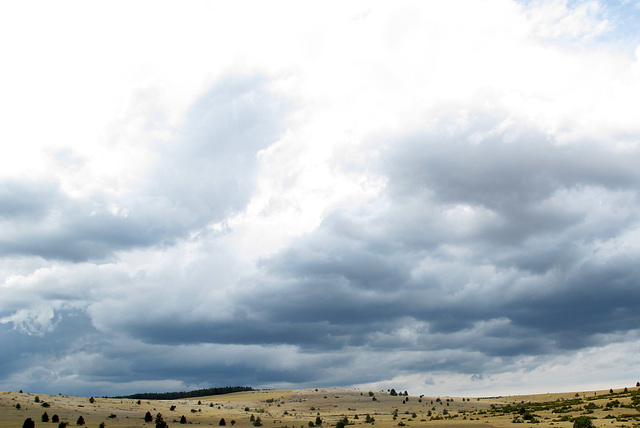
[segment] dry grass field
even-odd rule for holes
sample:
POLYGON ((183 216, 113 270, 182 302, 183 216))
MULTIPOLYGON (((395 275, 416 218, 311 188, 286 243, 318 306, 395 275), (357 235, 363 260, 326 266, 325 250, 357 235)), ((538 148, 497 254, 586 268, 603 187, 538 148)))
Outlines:
POLYGON ((98 428, 102 422, 106 428, 155 428, 154 422, 145 423, 144 416, 148 410, 154 417, 160 412, 170 427, 180 426, 180 417, 185 416, 187 425, 218 426, 223 417, 227 427, 254 428, 253 419, 259 418, 263 427, 308 428, 315 425, 317 416, 321 418, 323 427, 333 427, 345 417, 356 427, 365 428, 370 425, 380 428, 403 427, 503 427, 521 423, 540 426, 571 427, 573 419, 583 415, 594 418, 593 422, 596 427, 640 427, 640 388, 634 388, 574 393, 495 397, 444 397, 392 396, 386 391, 327 389, 254 391, 178 400, 140 400, 96 398, 91 402, 90 398, 13 392, 0 392, 0 427, 21 428, 26 418, 31 418, 38 428, 48 427, 57 428, 59 423, 42 422, 42 415, 46 411, 49 418, 58 415, 60 421, 68 423, 69 428, 77 426, 78 419, 81 415, 87 428, 98 428), (367 415, 375 420, 367 423, 367 415))

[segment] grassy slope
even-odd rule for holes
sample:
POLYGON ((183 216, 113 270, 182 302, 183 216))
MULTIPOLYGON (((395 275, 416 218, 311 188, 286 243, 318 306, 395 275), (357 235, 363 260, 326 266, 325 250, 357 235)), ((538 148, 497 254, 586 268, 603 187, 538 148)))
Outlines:
POLYGON ((345 415, 356 428, 369 428, 364 422, 366 413, 375 418, 375 428, 393 428, 402 423, 409 427, 426 426, 513 427, 512 420, 520 415, 517 408, 508 413, 493 410, 502 406, 526 403, 527 409, 540 423, 536 426, 572 427, 571 419, 586 413, 585 406, 592 404, 596 406, 588 416, 595 417, 594 424, 599 427, 629 427, 640 426, 640 412, 632 401, 639 388, 633 387, 626 393, 618 389, 612 396, 607 390, 575 393, 498 397, 464 400, 460 397, 441 397, 441 402, 436 401, 437 397, 411 397, 403 404, 405 397, 391 396, 386 392, 374 391, 376 402, 369 395, 369 391, 334 389, 266 391, 256 391, 178 400, 144 400, 138 405, 137 400, 97 398, 92 404, 87 397, 74 397, 39 395, 39 400, 49 403, 51 407, 45 408, 34 401, 37 395, 28 393, 0 392, 0 427, 21 427, 24 420, 29 417, 35 421, 38 428, 46 427, 57 428, 57 424, 41 422, 41 416, 45 410, 50 417, 56 414, 73 428, 81 414, 86 422, 86 427, 95 428, 103 421, 107 428, 126 427, 154 428, 155 424, 144 424, 143 417, 148 410, 155 416, 159 411, 170 426, 175 427, 183 414, 191 425, 216 426, 223 417, 230 428, 230 421, 235 419, 237 428, 252 428, 251 415, 261 418, 264 427, 308 428, 308 423, 314 421, 319 414, 327 428, 332 427, 345 415), (431 410, 432 417, 442 416, 444 409, 454 418, 434 420, 426 413, 431 410), (621 407, 606 407, 606 403, 619 400, 621 407), (397 419, 393 421, 393 414, 397 409, 397 419), (14 406, 18 403, 22 406, 19 410, 14 406), (175 411, 169 410, 174 405, 175 411), (108 417, 115 413, 115 418, 108 417))

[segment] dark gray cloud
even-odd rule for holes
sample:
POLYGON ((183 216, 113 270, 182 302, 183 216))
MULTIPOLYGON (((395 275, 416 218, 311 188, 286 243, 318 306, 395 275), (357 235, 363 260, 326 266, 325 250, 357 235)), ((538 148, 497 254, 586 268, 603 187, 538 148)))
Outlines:
MULTIPOLYGON (((419 373, 452 372, 487 378, 515 368, 523 357, 545 360, 609 342, 634 331, 640 323, 640 277, 634 255, 620 249, 638 228, 637 149, 619 152, 595 141, 566 147, 528 128, 513 125, 508 131, 477 142, 470 132, 401 135, 383 143, 385 150, 364 168, 388 181, 379 195, 361 204, 328 212, 318 228, 257 263, 257 271, 242 272, 216 236, 201 236, 209 246, 203 255, 175 270, 170 266, 131 275, 103 269, 104 286, 118 281, 121 285, 100 298, 80 292, 93 327, 78 333, 82 346, 70 342, 64 311, 57 309, 47 330, 23 340, 9 322, 1 326, 4 337, 28 353, 58 361, 81 354, 100 361, 99 367, 85 362, 71 372, 100 385, 104 393, 134 392, 148 385, 197 385, 225 384, 337 386, 371 382, 419 373), (60 337, 68 338, 53 352, 42 343, 60 337)), ((224 186, 211 178, 212 193, 185 189, 181 200, 180 182, 168 191, 197 217, 215 207, 218 198, 228 209, 245 204, 248 190, 226 197, 224 186), (190 199, 203 193, 203 207, 190 199)), ((220 162, 200 153, 209 144, 218 144, 203 137, 190 155, 201 163, 217 168, 244 165, 259 146, 239 150, 241 162, 235 165, 223 147, 220 162)), ((48 212, 47 204, 64 206, 64 196, 54 190, 39 203, 46 208, 16 208, 13 215, 38 219, 48 212)), ((90 222, 80 215, 69 222, 88 236, 90 222)), ((59 388, 62 382, 34 375, 33 384, 59 388)), ((33 365, 7 361, 5 377, 33 365)), ((54 291, 42 286, 42 302, 52 301, 54 291)), ((119 228, 103 218, 95 222, 113 232, 119 228)), ((477 132, 496 125, 480 123, 469 127, 477 132)), ((139 245, 156 245, 156 240, 139 238, 139 245)), ((175 178, 175 168, 162 177, 168 182, 175 178)), ((140 221, 138 234, 150 229, 140 221)), ((87 385, 73 385, 76 390, 90 390, 87 385)), ((132 228, 131 218, 122 222, 132 228)), ((71 297, 57 294, 65 302, 71 297)))

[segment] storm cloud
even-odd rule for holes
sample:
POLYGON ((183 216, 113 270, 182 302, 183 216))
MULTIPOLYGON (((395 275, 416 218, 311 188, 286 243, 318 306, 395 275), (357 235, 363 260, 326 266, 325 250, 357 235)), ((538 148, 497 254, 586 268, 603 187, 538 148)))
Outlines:
MULTIPOLYGON (((624 3, 498 0, 479 6, 477 2, 330 5, 310 10, 290 5, 295 20, 283 20, 281 8, 249 4, 258 20, 233 7, 200 4, 193 10, 160 4, 142 39, 135 21, 122 20, 124 36, 104 43, 86 54, 113 68, 88 68, 111 89, 96 86, 92 110, 49 91, 53 77, 42 75, 43 106, 19 119, 35 128, 10 125, 2 136, 22 143, 1 149, 0 200, 0 389, 72 394, 107 395, 231 385, 262 387, 348 386, 410 389, 411 393, 474 395, 627 385, 638 362, 640 313, 640 196, 638 102, 640 98, 637 32, 623 17, 638 18, 624 3), (51 125, 71 115, 77 125, 68 129, 51 125), (162 25, 171 23, 184 30, 169 38, 162 25)), ((82 87, 68 86, 73 99, 85 99, 82 87)), ((11 100, 18 106, 24 95, 14 90, 11 100)), ((61 67, 73 67, 76 60, 67 56, 61 67)), ((131 11, 134 16, 147 16, 144 8, 131 11)), ((25 38, 25 49, 38 45, 25 38)))

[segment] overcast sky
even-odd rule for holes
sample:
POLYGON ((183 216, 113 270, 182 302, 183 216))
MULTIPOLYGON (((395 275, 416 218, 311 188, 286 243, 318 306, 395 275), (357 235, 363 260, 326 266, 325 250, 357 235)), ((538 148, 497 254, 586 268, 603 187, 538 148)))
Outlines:
POLYGON ((633 386, 640 378, 640 4, 637 0, 568 1, 460 0, 407 2, 155 1, 4 1, 0 6, 0 307, 0 389, 84 395, 106 395, 238 385, 266 388, 325 387, 397 388, 415 394, 472 396, 633 386))

